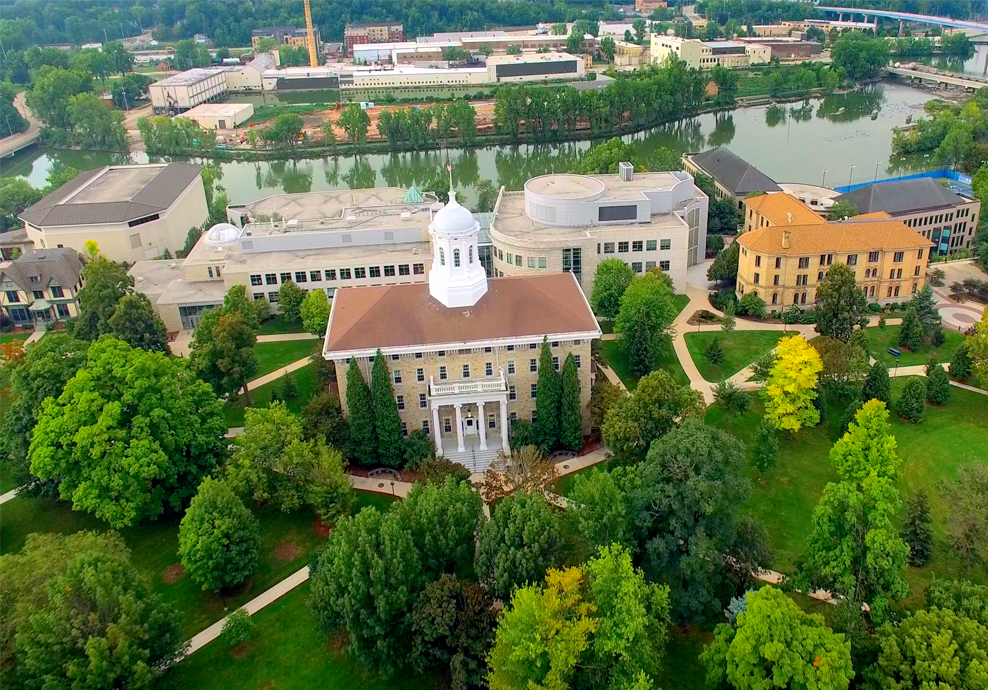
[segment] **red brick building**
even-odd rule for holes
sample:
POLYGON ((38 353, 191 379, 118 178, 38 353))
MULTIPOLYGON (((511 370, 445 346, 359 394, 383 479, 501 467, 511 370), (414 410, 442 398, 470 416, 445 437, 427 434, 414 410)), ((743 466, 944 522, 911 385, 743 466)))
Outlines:
POLYGON ((403 41, 403 25, 399 22, 380 22, 374 23, 349 24, 345 27, 344 42, 346 53, 352 55, 354 45, 376 43, 398 42, 403 41))

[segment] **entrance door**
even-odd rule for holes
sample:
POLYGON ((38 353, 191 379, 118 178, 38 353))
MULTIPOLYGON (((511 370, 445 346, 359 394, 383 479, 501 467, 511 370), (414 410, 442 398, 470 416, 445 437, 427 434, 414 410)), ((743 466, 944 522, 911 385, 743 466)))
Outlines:
POLYGON ((477 426, 478 422, 473 416, 468 416, 463 418, 463 427, 464 435, 476 435, 478 432, 478 428, 477 426))

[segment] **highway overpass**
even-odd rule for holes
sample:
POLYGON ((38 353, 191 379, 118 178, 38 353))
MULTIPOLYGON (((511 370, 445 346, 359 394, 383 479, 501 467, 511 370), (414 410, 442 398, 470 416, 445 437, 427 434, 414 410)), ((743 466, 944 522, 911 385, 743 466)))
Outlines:
POLYGON ((818 4, 818 8, 829 14, 848 15, 863 15, 866 21, 882 18, 896 20, 904 22, 913 22, 929 24, 984 33, 988 33, 988 23, 954 19, 947 17, 933 16, 877 9, 825 6, 818 4))
POLYGON ((910 80, 928 83, 947 84, 964 87, 968 89, 975 90, 988 86, 988 79, 970 78, 960 75, 950 75, 942 73, 934 73, 904 68, 889 67, 888 72, 910 80))

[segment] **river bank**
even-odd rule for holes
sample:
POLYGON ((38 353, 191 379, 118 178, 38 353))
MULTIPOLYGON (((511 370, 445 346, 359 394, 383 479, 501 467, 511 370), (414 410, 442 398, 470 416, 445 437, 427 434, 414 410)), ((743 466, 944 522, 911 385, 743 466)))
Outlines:
MULTIPOLYGON (((892 127, 904 125, 908 116, 919 117, 930 94, 905 85, 882 82, 852 93, 833 95, 790 104, 762 105, 704 114, 622 137, 646 156, 658 146, 683 152, 725 145, 777 181, 839 185, 860 182, 921 170, 930 164, 924 157, 891 160, 892 127), (879 118, 870 119, 877 109, 879 118)), ((355 156, 328 156, 290 161, 216 161, 231 203, 248 203, 274 194, 382 186, 422 186, 438 171, 444 171, 448 155, 456 188, 472 200, 472 187, 482 178, 516 191, 532 176, 567 170, 590 142, 584 141, 533 145, 505 145, 398 153, 364 151, 355 156)), ((2 176, 21 176, 40 188, 52 167, 68 165, 83 170, 105 165, 166 160, 211 161, 176 156, 150 157, 140 151, 125 157, 93 152, 32 149, 4 161, 2 176)))

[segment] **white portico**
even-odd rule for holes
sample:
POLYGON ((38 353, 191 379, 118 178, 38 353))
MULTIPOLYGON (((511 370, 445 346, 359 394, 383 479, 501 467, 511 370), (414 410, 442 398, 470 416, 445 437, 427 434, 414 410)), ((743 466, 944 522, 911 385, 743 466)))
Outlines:
POLYGON ((484 470, 500 451, 509 452, 508 388, 502 370, 498 370, 498 376, 463 382, 437 382, 430 376, 430 406, 432 414, 432 428, 437 454, 456 459, 474 470, 484 470))

